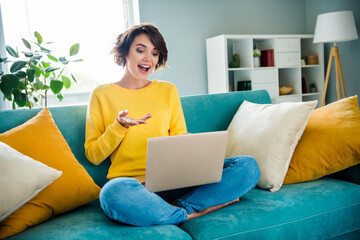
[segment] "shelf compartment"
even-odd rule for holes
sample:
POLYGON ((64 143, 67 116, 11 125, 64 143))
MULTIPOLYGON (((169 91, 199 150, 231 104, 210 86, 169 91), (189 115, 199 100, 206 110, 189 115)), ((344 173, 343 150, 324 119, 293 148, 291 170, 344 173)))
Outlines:
MULTIPOLYGON (((241 81, 252 81, 252 71, 250 70, 243 70, 241 71, 229 71, 228 73, 229 91, 237 91, 238 89, 238 82, 241 81)), ((247 89, 250 90, 252 89, 247 89)))
POLYGON ((309 92, 301 92, 304 94, 310 93, 310 84, 314 82, 317 88, 317 91, 323 89, 324 82, 323 77, 323 72, 321 68, 316 68, 312 67, 314 68, 301 68, 301 77, 305 79, 307 91, 309 92))
MULTIPOLYGON (((247 38, 245 39, 227 39, 227 54, 228 58, 227 67, 229 66, 229 64, 232 60, 234 54, 238 54, 240 59, 240 68, 249 68, 253 66, 252 47, 252 43, 251 39, 247 38)), ((231 69, 231 68, 227 68, 229 69, 231 69)))
MULTIPOLYGON (((301 83, 299 80, 301 76, 300 68, 282 68, 284 69, 279 69, 279 83, 278 87, 282 87, 285 86, 290 87, 294 87, 290 95, 297 94, 301 94, 301 83)), ((283 95, 286 96, 288 95, 283 95)))

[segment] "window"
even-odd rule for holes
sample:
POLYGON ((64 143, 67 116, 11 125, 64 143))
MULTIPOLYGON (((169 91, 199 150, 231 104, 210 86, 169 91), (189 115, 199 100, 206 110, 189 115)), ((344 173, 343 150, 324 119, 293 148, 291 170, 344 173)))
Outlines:
POLYGON ((59 103, 55 96, 49 94, 48 99, 48 106, 75 104, 86 104, 91 90, 100 84, 105 83, 118 81, 124 72, 123 68, 116 65, 110 52, 118 34, 124 31, 128 24, 134 24, 134 18, 138 18, 137 1, 121 0, 50 0, 2 0, 1 6, 5 44, 14 48, 18 46, 19 52, 27 50, 26 49, 20 38, 24 38, 35 42, 34 31, 38 31, 42 35, 44 42, 54 42, 51 46, 54 55, 61 56, 61 54, 68 53, 70 46, 75 43, 80 43, 80 50, 77 56, 85 61, 70 64, 69 68, 78 81, 67 90, 63 90, 64 100, 59 103))

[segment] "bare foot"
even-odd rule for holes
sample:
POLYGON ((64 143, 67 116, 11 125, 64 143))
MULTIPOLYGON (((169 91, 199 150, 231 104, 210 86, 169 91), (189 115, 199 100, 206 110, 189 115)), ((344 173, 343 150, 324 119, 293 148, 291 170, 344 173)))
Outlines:
POLYGON ((188 216, 188 220, 196 218, 207 214, 215 211, 225 207, 232 204, 240 201, 240 199, 236 199, 236 200, 223 204, 218 205, 207 208, 199 212, 195 212, 189 215, 188 216))

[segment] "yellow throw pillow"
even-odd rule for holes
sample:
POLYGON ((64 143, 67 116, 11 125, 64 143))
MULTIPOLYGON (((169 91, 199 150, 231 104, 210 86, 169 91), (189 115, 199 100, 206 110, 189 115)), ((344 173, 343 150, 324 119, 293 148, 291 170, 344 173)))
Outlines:
POLYGON ((346 98, 315 110, 310 118, 306 128, 298 144, 293 156, 283 184, 290 184, 314 180, 355 165, 360 162, 360 113, 357 96, 346 98))
POLYGON ((4 133, 0 134, 0 140, 23 154, 28 156, 48 166, 63 172, 61 176, 32 199, 0 223, 0 238, 4 238, 18 233, 24 230, 28 227, 38 224, 60 214, 90 202, 98 198, 100 189, 82 166, 76 159, 66 141, 57 127, 48 108, 45 108, 34 117, 23 124, 12 129, 4 133))

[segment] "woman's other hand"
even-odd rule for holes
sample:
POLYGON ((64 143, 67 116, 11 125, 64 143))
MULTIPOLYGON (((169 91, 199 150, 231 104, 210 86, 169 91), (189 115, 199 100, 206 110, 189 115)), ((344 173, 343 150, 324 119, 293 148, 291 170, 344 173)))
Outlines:
POLYGON ((150 113, 148 113, 143 117, 139 119, 134 119, 128 116, 129 111, 127 110, 123 110, 125 111, 120 111, 116 120, 124 127, 128 128, 128 127, 136 125, 145 124, 146 124, 146 120, 152 117, 150 113))

